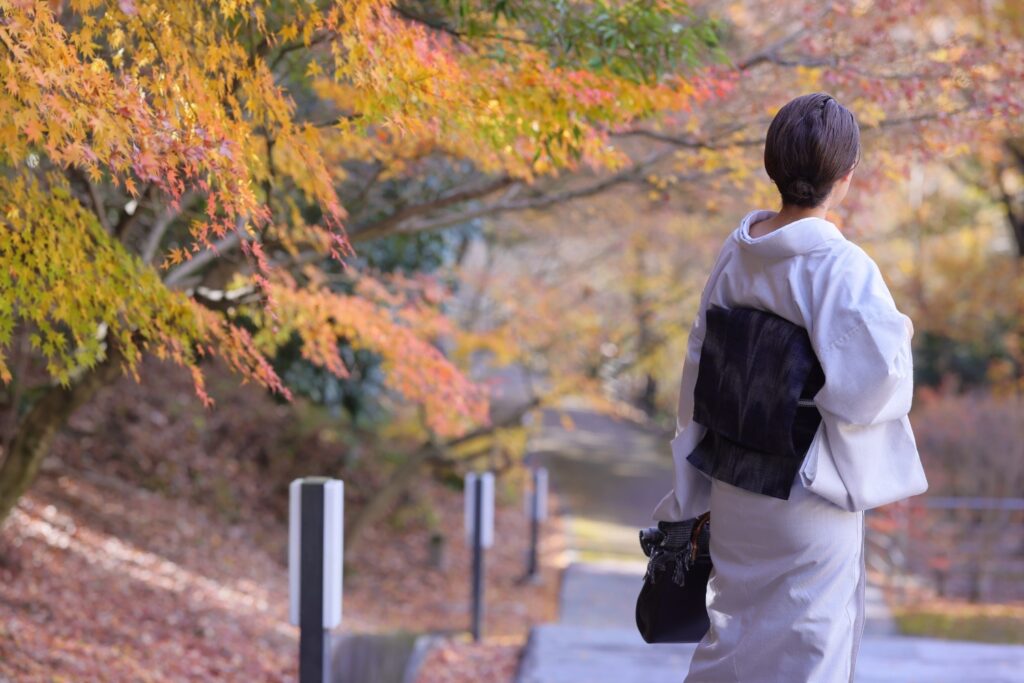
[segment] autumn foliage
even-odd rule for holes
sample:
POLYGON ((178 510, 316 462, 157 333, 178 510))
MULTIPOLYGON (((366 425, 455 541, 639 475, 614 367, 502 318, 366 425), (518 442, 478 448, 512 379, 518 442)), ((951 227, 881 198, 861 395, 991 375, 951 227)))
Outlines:
MULTIPOLYGON (((352 251, 345 227, 347 211, 339 192, 355 162, 377 163, 382 178, 411 174, 425 157, 469 160, 479 171, 527 181, 562 168, 621 166, 625 157, 607 142, 610 128, 665 110, 682 108, 708 92, 711 81, 687 80, 673 68, 696 61, 699 21, 676 25, 677 43, 671 48, 634 52, 593 49, 588 14, 575 23, 574 46, 553 59, 546 43, 552 28, 484 4, 395 7, 383 0, 331 3, 74 1, 1 3, 0 120, 3 142, 3 228, 0 239, 0 378, 13 381, 7 357, 16 333, 23 332, 47 374, 65 386, 109 356, 113 346, 130 370, 147 351, 190 368, 200 397, 209 402, 198 360, 217 354, 245 377, 285 396, 289 393, 266 359, 292 332, 302 337, 304 357, 342 377, 347 371, 337 351, 338 339, 382 354, 393 389, 426 408, 432 429, 452 434, 484 419, 484 398, 432 345, 437 325, 423 325, 423 298, 346 295, 323 285, 310 267, 323 259, 344 260, 352 251), (240 253, 233 272, 211 296, 202 275, 216 255, 240 253), (438 17, 457 9, 458 30, 437 30, 438 17), (239 324, 240 317, 259 323, 256 331, 239 324)), ((667 31, 665 20, 685 16, 688 8, 677 2, 637 2, 614 8, 612 28, 622 32, 638 20, 667 31)), ((352 273, 358 292, 394 288, 370 273, 352 273)))

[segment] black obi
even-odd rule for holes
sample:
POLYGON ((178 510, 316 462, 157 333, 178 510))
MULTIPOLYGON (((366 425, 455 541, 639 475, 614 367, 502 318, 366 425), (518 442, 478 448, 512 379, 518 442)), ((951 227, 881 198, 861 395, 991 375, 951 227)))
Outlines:
POLYGON ((788 500, 791 486, 821 420, 821 415, 811 400, 825 383, 825 377, 805 329, 773 313, 753 308, 711 306, 706 313, 706 327, 695 388, 693 420, 707 428, 707 433, 686 460, 710 476, 746 490, 788 500))

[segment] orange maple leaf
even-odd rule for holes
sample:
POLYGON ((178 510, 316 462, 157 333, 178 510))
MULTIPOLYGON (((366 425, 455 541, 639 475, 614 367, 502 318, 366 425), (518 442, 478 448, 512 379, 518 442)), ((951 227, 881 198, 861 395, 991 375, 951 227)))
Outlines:
POLYGON ((44 136, 44 128, 38 119, 31 119, 24 125, 24 131, 29 140, 33 142, 38 142, 42 140, 44 136))

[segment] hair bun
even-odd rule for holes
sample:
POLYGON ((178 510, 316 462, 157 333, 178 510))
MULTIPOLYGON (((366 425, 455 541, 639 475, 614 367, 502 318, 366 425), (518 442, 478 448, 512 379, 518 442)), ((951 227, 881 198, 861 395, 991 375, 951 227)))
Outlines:
POLYGON ((810 200, 814 198, 815 188, 809 181, 798 179, 791 182, 787 188, 789 193, 794 197, 803 200, 810 200))

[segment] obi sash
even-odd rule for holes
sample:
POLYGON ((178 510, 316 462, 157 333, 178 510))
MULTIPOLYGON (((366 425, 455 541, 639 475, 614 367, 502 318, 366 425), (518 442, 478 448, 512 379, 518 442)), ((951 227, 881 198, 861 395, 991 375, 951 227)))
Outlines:
POLYGON ((811 399, 824 386, 825 376, 805 329, 773 313, 753 308, 711 306, 706 313, 706 326, 695 387, 693 420, 707 428, 706 434, 686 459, 711 477, 750 491, 787 500, 791 487, 821 420, 821 415, 811 399))

